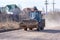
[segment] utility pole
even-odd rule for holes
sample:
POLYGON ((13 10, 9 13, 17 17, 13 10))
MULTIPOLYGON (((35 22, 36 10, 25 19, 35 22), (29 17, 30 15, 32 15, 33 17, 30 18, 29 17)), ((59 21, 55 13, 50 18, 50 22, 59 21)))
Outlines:
POLYGON ((48 9, 47 11, 48 7, 47 8, 48 4, 48 1, 47 0, 45 1, 46 9, 46 15, 47 13, 48 9))
POLYGON ((55 6, 55 0, 53 0, 53 4, 52 2, 53 6, 53 12, 54 14, 55 6))

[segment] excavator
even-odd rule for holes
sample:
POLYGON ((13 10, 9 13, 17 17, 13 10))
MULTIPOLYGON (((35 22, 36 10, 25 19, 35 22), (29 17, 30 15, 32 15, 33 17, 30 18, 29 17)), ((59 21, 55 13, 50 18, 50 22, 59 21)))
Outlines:
POLYGON ((20 24, 20 28, 24 29, 26 32, 29 27, 29 30, 33 30, 35 27, 37 31, 44 30, 45 24, 45 19, 42 17, 44 16, 41 11, 39 11, 36 7, 32 8, 34 9, 34 11, 30 11, 29 14, 30 19, 26 19, 22 20, 20 24))

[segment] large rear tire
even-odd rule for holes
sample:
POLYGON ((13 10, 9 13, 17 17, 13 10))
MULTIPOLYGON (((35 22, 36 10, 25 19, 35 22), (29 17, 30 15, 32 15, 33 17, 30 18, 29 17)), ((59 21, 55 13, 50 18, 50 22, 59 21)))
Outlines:
POLYGON ((40 31, 40 30, 44 30, 45 24, 45 19, 41 19, 43 20, 40 22, 39 22, 37 30, 40 31))
POLYGON ((29 30, 32 30, 32 28, 29 28, 29 30))
POLYGON ((44 30, 44 28, 40 27, 42 28, 37 28, 37 31, 44 30))
POLYGON ((40 30, 44 30, 44 27, 41 27, 40 30))

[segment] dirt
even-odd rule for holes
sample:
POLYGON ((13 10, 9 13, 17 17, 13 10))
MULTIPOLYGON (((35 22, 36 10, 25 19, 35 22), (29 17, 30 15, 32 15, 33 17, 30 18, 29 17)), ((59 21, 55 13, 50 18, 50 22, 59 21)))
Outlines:
POLYGON ((21 30, 22 29, 13 31, 5 32, 0 33, 0 40, 60 40, 60 28, 58 27, 57 29, 56 27, 52 29, 45 28, 43 31, 38 31, 32 30, 34 31, 27 30, 29 31, 24 31, 23 29, 21 30))

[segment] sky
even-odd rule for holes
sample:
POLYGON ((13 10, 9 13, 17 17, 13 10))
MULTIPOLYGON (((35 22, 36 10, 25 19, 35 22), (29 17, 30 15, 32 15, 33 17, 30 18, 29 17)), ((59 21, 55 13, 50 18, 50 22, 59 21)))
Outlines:
MULTIPOLYGON (((37 6, 38 9, 41 10, 45 10, 46 9, 45 6, 45 0, 0 0, 0 7, 5 6, 11 4, 17 4, 19 7, 23 9, 24 8, 28 7, 32 7, 37 6)), ((60 0, 55 0, 56 5, 55 3, 55 9, 60 9, 60 5, 58 4, 60 4, 60 0)), ((49 2, 48 6, 48 10, 52 10, 53 8, 52 9, 52 4, 53 0, 48 0, 48 4, 49 2)))

